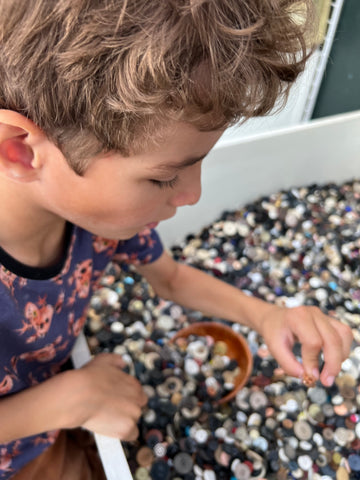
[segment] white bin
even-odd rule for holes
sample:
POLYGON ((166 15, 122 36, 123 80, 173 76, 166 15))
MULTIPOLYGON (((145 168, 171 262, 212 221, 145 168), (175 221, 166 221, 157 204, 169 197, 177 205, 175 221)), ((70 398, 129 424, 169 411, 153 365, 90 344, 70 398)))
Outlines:
POLYGON ((304 186, 314 183, 324 183, 329 182, 340 183, 360 175, 360 110, 353 113, 335 116, 233 142, 222 143, 215 147, 204 162, 202 176, 202 196, 197 205, 180 209, 175 217, 160 224, 158 230, 165 245, 170 246, 181 240, 189 233, 197 233, 206 225, 213 222, 225 209, 234 210, 264 195, 297 186, 304 186))

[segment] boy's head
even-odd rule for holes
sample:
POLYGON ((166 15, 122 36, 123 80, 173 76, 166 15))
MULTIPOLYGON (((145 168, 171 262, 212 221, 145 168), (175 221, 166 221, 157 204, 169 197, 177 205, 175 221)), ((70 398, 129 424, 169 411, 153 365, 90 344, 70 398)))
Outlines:
POLYGON ((308 27, 308 21, 299 22, 296 9, 305 17, 305 9, 311 9, 312 0, 51 0, 0 0, 0 109, 13 110, 32 120, 62 152, 73 169, 81 175, 87 167, 86 160, 102 152, 115 151, 125 156, 143 151, 150 145, 161 141, 165 126, 174 120, 188 123, 203 131, 221 129, 239 120, 267 113, 273 106, 280 93, 286 93, 289 86, 303 69, 306 56, 305 34, 308 27))

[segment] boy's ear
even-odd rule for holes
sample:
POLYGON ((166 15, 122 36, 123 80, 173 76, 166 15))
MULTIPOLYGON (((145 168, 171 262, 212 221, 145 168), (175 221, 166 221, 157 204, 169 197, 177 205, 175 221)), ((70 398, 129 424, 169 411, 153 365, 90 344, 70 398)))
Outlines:
POLYGON ((39 155, 39 149, 42 141, 47 140, 44 134, 33 122, 22 115, 16 112, 8 110, 0 110, 0 172, 12 179, 21 182, 27 182, 37 180, 41 166, 41 155, 39 155))

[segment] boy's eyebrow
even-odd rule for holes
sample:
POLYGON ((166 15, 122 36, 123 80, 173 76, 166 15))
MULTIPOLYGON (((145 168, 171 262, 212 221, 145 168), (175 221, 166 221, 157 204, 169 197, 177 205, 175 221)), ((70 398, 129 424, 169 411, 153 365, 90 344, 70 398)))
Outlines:
POLYGON ((180 162, 175 164, 171 164, 167 163, 160 164, 153 168, 153 170, 160 171, 165 171, 174 170, 172 169, 180 170, 193 165, 204 159, 207 156, 208 152, 200 156, 188 158, 180 162))

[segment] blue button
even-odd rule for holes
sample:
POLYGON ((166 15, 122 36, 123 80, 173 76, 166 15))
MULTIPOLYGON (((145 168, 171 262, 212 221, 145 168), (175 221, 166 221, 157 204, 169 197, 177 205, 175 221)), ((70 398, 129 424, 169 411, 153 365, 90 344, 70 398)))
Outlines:
POLYGON ((129 276, 124 278, 124 283, 128 285, 132 285, 136 282, 135 281, 132 277, 129 276))
POLYGON ((348 461, 349 465, 352 471, 356 472, 360 472, 360 456, 355 454, 351 454, 350 456, 349 454, 348 461))

